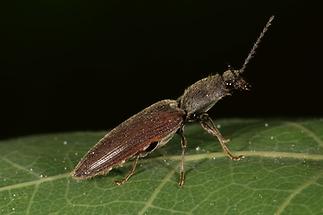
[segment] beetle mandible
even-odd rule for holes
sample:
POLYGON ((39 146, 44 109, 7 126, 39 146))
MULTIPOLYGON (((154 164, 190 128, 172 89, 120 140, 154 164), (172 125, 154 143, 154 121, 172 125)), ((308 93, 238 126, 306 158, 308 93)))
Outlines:
POLYGON ((176 100, 164 100, 157 102, 131 117, 110 131, 84 156, 72 172, 72 176, 77 179, 85 179, 100 175, 106 174, 114 167, 120 165, 130 158, 134 158, 132 166, 129 172, 123 179, 114 181, 118 185, 125 183, 134 173, 139 158, 145 156, 160 147, 164 145, 177 133, 181 138, 181 145, 182 151, 180 165, 179 186, 183 186, 184 182, 184 158, 187 145, 187 141, 183 133, 185 124, 188 122, 198 121, 204 130, 219 140, 225 154, 232 160, 240 160, 243 156, 236 156, 229 150, 226 144, 229 140, 225 139, 215 125, 207 113, 219 100, 226 96, 231 95, 232 90, 249 90, 249 85, 241 76, 250 60, 254 56, 255 51, 261 40, 271 24, 274 16, 271 16, 263 30, 253 46, 241 69, 237 70, 229 69, 221 75, 217 74, 202 79, 190 86, 185 90, 183 95, 176 100))

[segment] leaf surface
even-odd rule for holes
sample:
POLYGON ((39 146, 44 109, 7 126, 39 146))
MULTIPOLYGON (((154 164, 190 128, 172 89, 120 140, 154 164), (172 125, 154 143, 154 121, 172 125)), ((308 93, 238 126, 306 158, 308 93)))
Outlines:
POLYGON ((228 147, 236 154, 242 154, 247 157, 240 161, 232 161, 225 157, 217 140, 207 134, 196 124, 186 126, 185 133, 189 143, 185 159, 186 179, 184 188, 180 189, 177 185, 178 177, 178 167, 181 151, 179 138, 175 137, 164 147, 156 151, 139 161, 136 173, 127 183, 118 187, 112 182, 126 174, 132 162, 125 163, 124 167, 114 169, 106 176, 99 176, 89 180, 77 181, 71 178, 69 174, 80 159, 104 134, 104 132, 81 132, 32 136, 0 142, 0 214, 165 214, 323 214, 323 120, 313 119, 289 121, 248 119, 231 119, 217 122, 223 135, 231 140, 228 147))

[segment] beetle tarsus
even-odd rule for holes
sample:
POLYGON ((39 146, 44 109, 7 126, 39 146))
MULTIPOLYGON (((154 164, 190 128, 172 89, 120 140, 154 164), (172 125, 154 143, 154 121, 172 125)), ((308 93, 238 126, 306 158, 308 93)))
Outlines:
POLYGON ((128 181, 128 180, 135 172, 135 171, 139 157, 139 155, 136 155, 135 160, 134 160, 131 168, 128 173, 123 179, 119 180, 115 180, 114 183, 119 186, 123 184, 128 181))
POLYGON ((207 113, 203 113, 200 117, 200 123, 203 129, 213 136, 217 137, 220 143, 225 154, 232 160, 240 160, 245 157, 242 155, 237 156, 232 153, 229 149, 226 144, 227 143, 229 142, 229 139, 225 139, 220 132, 216 127, 213 122, 212 120, 207 113))
POLYGON ((115 180, 114 183, 119 186, 125 183, 125 180, 123 179, 121 180, 115 180))
POLYGON ((185 172, 180 172, 180 178, 178 184, 181 188, 184 184, 185 180, 185 172))

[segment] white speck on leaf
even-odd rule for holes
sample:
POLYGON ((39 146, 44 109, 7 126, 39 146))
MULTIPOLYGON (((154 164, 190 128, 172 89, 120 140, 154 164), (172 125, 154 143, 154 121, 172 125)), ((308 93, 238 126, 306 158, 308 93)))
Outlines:
POLYGON ((168 167, 170 164, 166 159, 163 160, 168 167))

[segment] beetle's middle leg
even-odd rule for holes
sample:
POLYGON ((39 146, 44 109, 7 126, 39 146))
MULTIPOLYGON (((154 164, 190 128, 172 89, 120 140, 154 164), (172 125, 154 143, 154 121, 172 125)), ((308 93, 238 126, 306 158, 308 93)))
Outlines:
POLYGON ((121 185, 128 181, 128 180, 135 172, 136 167, 138 162, 138 160, 140 156, 139 154, 137 155, 136 156, 132 164, 132 166, 128 173, 124 178, 120 180, 116 180, 114 181, 117 185, 121 185))
POLYGON ((200 123, 203 129, 213 136, 217 137, 224 151, 226 155, 227 154, 230 159, 235 160, 239 160, 245 157, 243 155, 235 156, 229 149, 226 144, 229 140, 224 138, 218 129, 217 129, 212 120, 207 113, 204 113, 200 115, 200 123))
POLYGON ((185 128, 181 127, 178 132, 179 136, 180 134, 181 140, 181 144, 182 152, 181 156, 180 171, 180 176, 179 181, 178 183, 180 187, 182 187, 184 183, 185 179, 184 163, 185 153, 187 145, 187 141, 183 133, 184 129, 185 128))

